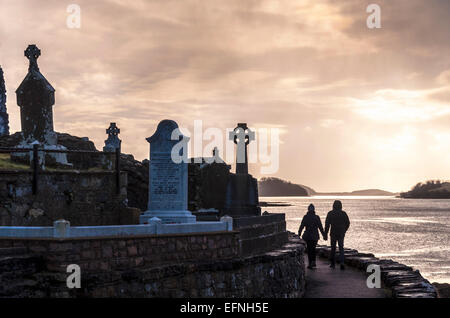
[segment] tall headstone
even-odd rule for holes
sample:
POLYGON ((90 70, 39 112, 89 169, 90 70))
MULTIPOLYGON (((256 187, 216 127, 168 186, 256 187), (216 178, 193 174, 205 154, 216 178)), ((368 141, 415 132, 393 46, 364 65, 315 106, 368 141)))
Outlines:
POLYGON ((251 141, 255 140, 255 133, 248 128, 246 123, 239 123, 235 129, 229 133, 229 138, 237 145, 236 162, 236 174, 231 174, 228 182, 226 196, 226 204, 223 213, 234 217, 251 216, 258 216, 261 214, 261 210, 259 206, 257 180, 251 176, 248 172, 247 147, 250 142, 251 141))
POLYGON ((117 149, 121 147, 121 141, 118 137, 120 130, 117 126, 115 122, 111 122, 109 128, 105 130, 108 136, 107 140, 105 140, 105 146, 103 147, 103 151, 108 152, 113 152, 117 149))
POLYGON ((148 223, 151 218, 156 217, 160 219, 165 223, 195 223, 196 219, 187 208, 188 192, 188 169, 187 160, 174 160, 173 153, 179 158, 187 158, 187 154, 183 151, 187 148, 178 146, 187 144, 188 138, 177 133, 178 127, 177 123, 171 120, 163 120, 158 125, 156 132, 146 140, 150 143, 149 184, 149 194, 148 209, 140 218, 140 223, 148 223), (174 133, 179 137, 175 139, 172 137, 174 133))
POLYGON ((37 64, 37 60, 42 53, 34 44, 28 46, 24 53, 29 61, 28 73, 16 91, 17 97, 17 103, 20 108, 22 134, 26 143, 31 143, 37 140, 40 144, 51 145, 57 145, 57 136, 53 129, 53 113, 52 108, 55 102, 55 90, 41 73, 37 64))
POLYGON ((9 135, 9 119, 6 107, 6 90, 2 67, 0 67, 0 136, 9 135))
MULTIPOLYGON (((41 54, 40 48, 33 44, 28 46, 24 53, 25 57, 29 60, 29 65, 28 72, 24 79, 16 91, 17 99, 17 103, 20 108, 21 122, 21 131, 23 140, 18 147, 29 148, 38 143, 41 148, 52 150, 67 150, 64 146, 57 144, 57 135, 54 131, 53 120, 53 106, 55 102, 55 90, 41 73, 38 66, 37 60, 41 54)), ((47 153, 43 158, 42 165, 53 165, 72 166, 67 161, 67 153, 47 153)), ((10 156, 19 158, 28 156, 19 153, 10 156)), ((32 153, 29 154, 29 160, 32 160, 32 153)))

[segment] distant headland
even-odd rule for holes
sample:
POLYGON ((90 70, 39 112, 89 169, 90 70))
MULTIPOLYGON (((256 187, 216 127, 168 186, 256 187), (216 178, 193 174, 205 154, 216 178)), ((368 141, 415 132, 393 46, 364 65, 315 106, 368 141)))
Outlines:
POLYGON ((378 189, 374 189, 358 190, 350 192, 318 192, 311 188, 300 184, 295 184, 285 180, 279 178, 273 177, 265 177, 260 179, 258 183, 259 193, 260 196, 303 196, 326 195, 342 196, 346 195, 351 196, 393 196, 397 195, 394 193, 378 189))
POLYGON ((418 183, 409 191, 400 193, 400 198, 408 198, 429 199, 450 199, 450 182, 445 182, 438 180, 430 180, 424 183, 418 183))

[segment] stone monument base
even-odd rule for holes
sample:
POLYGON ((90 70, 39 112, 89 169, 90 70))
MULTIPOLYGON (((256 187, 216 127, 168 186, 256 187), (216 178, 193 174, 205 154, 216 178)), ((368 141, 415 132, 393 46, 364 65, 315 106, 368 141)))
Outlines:
POLYGON ((196 223, 196 216, 192 215, 191 211, 145 211, 140 217, 140 224, 148 224, 151 218, 156 217, 160 219, 164 223, 196 223))
POLYGON ((221 215, 228 215, 232 217, 251 216, 261 216, 261 210, 259 206, 258 192, 257 185, 257 180, 249 174, 230 174, 227 188, 226 203, 221 215))

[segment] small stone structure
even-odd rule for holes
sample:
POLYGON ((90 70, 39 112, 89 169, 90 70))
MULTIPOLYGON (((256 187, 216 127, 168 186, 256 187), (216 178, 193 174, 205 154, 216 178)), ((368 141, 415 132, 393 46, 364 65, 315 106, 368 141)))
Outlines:
POLYGON ((146 140, 150 143, 149 191, 148 210, 141 217, 141 223, 147 223, 152 218, 156 217, 166 223, 193 223, 197 220, 187 208, 188 190, 188 177, 187 154, 185 151, 188 138, 177 133, 178 128, 177 123, 171 120, 163 120, 158 125, 156 132, 146 140), (175 133, 178 134, 176 140, 171 136, 175 133), (176 155, 181 162, 174 162, 176 155), (181 148, 176 151, 176 147, 181 144, 181 148))
POLYGON ((6 107, 6 90, 4 78, 3 73, 1 66, 0 67, 0 136, 9 135, 9 119, 6 107))
POLYGON ((237 146, 236 165, 236 174, 231 174, 228 183, 226 195, 226 205, 223 213, 234 217, 245 216, 258 216, 262 213, 259 204, 257 182, 248 172, 247 147, 250 142, 255 139, 255 134, 248 127, 246 123, 239 123, 235 129, 231 132, 229 136, 237 146))

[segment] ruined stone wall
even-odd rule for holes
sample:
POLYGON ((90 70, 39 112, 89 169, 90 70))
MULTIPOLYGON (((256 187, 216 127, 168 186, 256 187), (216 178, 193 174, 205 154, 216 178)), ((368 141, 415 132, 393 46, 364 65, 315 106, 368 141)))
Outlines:
MULTIPOLYGON (((3 266, 9 268, 7 263, 16 264, 26 276, 27 283, 13 289, 6 295, 0 292, 0 296, 29 297, 302 297, 305 289, 305 268, 303 259, 304 245, 300 239, 292 240, 280 249, 256 256, 243 257, 239 256, 239 232, 220 232, 185 235, 170 235, 124 238, 55 240, 29 239, 14 240, 10 239, 0 239, 0 249, 16 247, 28 250, 27 261, 18 262, 16 256, 3 261, 3 266), (67 264, 79 264, 81 268, 81 289, 67 289, 66 284, 67 274, 66 269, 67 264), (36 255, 40 255, 41 261, 36 260, 36 255)), ((0 255, 0 266, 3 260, 0 255)))
POLYGON ((114 172, 82 172, 74 171, 42 172, 38 174, 37 195, 32 195, 32 171, 0 171, 0 226, 51 226, 56 219, 68 219, 73 226, 80 225, 99 225, 134 224, 138 223, 138 217, 140 212, 126 207, 127 189, 127 173, 122 173, 120 179, 120 193, 116 195, 116 177, 114 172))

